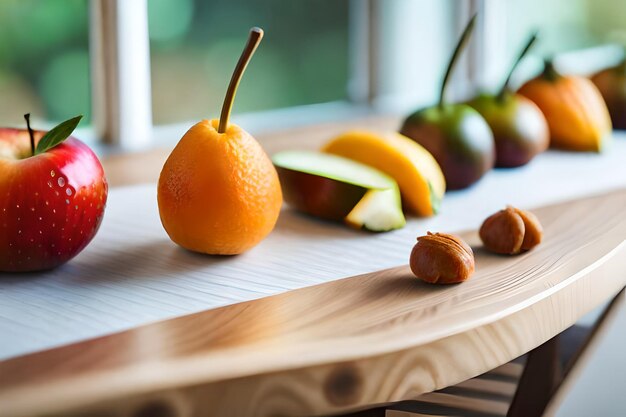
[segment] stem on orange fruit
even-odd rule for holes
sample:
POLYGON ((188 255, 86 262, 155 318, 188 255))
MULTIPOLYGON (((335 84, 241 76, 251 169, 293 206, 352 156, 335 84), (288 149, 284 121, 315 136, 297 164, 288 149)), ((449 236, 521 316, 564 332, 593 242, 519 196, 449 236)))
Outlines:
POLYGON ((502 101, 508 89, 511 77, 517 67, 521 61, 536 41, 537 37, 537 32, 534 32, 531 36, 513 64, 499 92, 497 96, 498 100, 502 101))
POLYGON ((555 68, 553 63, 551 59, 545 59, 544 62, 544 70, 542 74, 543 78, 550 81, 554 81, 558 80, 561 76, 557 71, 555 68))
POLYGON ((443 107, 446 88, 450 77, 453 70, 460 54, 465 47, 466 44, 474 27, 477 16, 475 13, 466 26, 456 46, 452 56, 448 64, 442 84, 440 92, 438 107, 443 107))
POLYGON ((227 128, 230 115, 237 89, 244 72, 251 58, 259 44, 263 36, 263 30, 257 27, 253 27, 250 31, 248 40, 241 55, 231 78, 222 107, 218 129, 218 133, 225 133, 227 128))
POLYGON ((30 125, 30 113, 28 113, 24 115, 24 117, 26 121, 28 132, 29 132, 31 149, 31 156, 35 156, 35 146, 34 133, 30 125))

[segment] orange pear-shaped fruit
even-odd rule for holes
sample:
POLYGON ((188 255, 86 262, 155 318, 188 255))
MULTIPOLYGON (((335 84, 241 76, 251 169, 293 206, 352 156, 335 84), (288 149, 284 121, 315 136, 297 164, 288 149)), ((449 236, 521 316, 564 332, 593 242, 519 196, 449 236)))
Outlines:
POLYGON ((217 132, 218 120, 203 120, 195 125, 186 133, 168 158, 161 173, 158 186, 158 202, 162 224, 173 241, 190 250, 211 254, 239 254, 256 245, 271 232, 277 220, 282 202, 281 188, 275 168, 257 141, 240 127, 230 123, 225 133, 217 132))
POLYGON ((189 250, 216 255, 228 255, 239 254, 255 246, 271 232, 278 218, 282 202, 282 193, 277 173, 271 161, 258 142, 249 134, 238 126, 227 122, 234 97, 242 72, 264 33, 259 29, 253 28, 248 42, 231 80, 220 119, 202 120, 187 131, 170 155, 163 168, 158 182, 158 202, 161 221, 167 233, 174 242, 189 250))

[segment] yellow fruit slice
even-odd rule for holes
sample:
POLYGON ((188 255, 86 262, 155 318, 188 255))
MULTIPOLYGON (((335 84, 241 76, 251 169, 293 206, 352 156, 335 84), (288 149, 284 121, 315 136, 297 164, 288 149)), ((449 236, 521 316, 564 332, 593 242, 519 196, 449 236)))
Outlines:
POLYGON ((374 167, 394 178, 399 186, 405 206, 412 212, 421 216, 430 216, 438 212, 440 202, 445 192, 445 181, 442 171, 432 155, 424 148, 412 140, 396 132, 390 132, 383 135, 364 131, 351 131, 339 136, 326 144, 322 150, 329 153, 339 155, 374 167))

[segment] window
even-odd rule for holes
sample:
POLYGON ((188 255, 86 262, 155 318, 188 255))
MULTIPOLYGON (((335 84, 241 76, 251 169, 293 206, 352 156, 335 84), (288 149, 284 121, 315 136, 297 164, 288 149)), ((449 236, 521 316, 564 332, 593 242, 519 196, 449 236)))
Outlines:
POLYGON ((502 74, 531 32, 535 30, 539 30, 539 40, 527 60, 521 66, 514 79, 514 85, 532 76, 542 69, 541 61, 545 58, 554 58, 558 69, 566 72, 586 75, 613 64, 623 56, 623 47, 626 43, 626 9, 622 0, 514 0, 500 3, 497 7, 499 15, 504 16, 499 29, 504 35, 499 46, 500 56, 504 57, 502 74))
POLYGON ((89 81, 90 77, 88 25, 88 0, 45 1, 31 0, 5 0, 0 3, 0 125, 23 126, 23 114, 30 111, 34 119, 57 122, 78 114, 84 114, 87 122, 90 118, 90 94, 89 81))
POLYGON ((537 45, 537 52, 545 55, 587 48, 610 42, 626 42, 626 10, 623 0, 553 0, 549 1, 537 0, 514 0, 506 3, 506 13, 509 30, 507 36, 512 44, 518 44, 523 37, 532 29, 541 29, 541 43, 537 45))
MULTIPOLYGON (((196 120, 218 116, 227 84, 250 27, 261 26, 267 33, 242 82, 234 109, 234 121, 246 116, 246 128, 253 130, 261 123, 264 129, 281 127, 286 119, 292 126, 372 112, 402 114, 436 100, 444 66, 463 26, 474 11, 481 10, 473 41, 452 78, 450 99, 460 99, 473 85, 498 86, 519 47, 533 29, 541 29, 540 41, 533 53, 535 66, 522 66, 515 79, 525 79, 539 67, 539 57, 573 51, 610 43, 626 44, 626 9, 620 0, 470 0, 316 0, 304 1, 282 0, 7 0, 0 2, 0 124, 22 126, 22 113, 30 111, 35 118, 53 123, 82 112, 93 127, 85 135, 102 139, 128 149, 152 146, 157 142, 171 144, 196 120)), ((607 65, 607 60, 585 58, 583 62, 607 65)))

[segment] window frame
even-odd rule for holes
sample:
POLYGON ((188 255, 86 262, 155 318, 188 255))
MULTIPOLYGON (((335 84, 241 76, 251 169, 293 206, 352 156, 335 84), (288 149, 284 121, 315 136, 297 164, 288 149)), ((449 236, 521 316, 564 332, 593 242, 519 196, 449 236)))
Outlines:
POLYGON ((150 66, 148 27, 147 0, 90 0, 90 44, 92 87, 92 122, 95 136, 105 143, 118 146, 125 150, 144 149, 150 145, 152 133, 152 120, 150 66))

